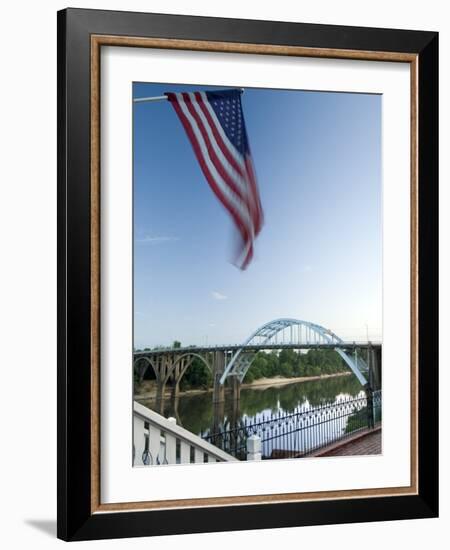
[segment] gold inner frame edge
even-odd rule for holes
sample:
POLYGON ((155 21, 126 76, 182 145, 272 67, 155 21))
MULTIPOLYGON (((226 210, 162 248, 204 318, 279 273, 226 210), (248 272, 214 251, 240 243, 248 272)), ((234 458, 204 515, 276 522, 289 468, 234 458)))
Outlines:
POLYGON ((91 513, 192 508, 330 500, 352 499, 413 495, 418 494, 418 277, 418 77, 418 55, 407 53, 324 48, 312 48, 295 46, 154 38, 133 37, 109 35, 91 35, 90 135, 91 235, 91 391, 91 513), (102 46, 135 47, 145 48, 269 55, 400 62, 410 64, 410 141, 411 159, 410 215, 411 233, 410 245, 411 259, 410 271, 411 299, 411 457, 410 463, 411 486, 385 488, 274 494, 133 502, 126 502, 102 504, 100 498, 100 294, 100 204, 101 185, 100 162, 100 51, 102 46))

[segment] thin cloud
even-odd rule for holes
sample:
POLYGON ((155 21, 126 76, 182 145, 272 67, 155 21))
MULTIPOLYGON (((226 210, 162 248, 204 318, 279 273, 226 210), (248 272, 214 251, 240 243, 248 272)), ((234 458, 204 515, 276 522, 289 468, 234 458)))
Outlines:
POLYGON ((149 244, 153 245, 165 243, 170 242, 175 242, 181 240, 177 237, 169 236, 157 236, 147 235, 139 239, 136 239, 136 242, 142 244, 149 244))
POLYGON ((213 291, 212 290, 211 295, 215 300, 221 301, 222 300, 226 300, 228 297, 225 295, 217 291, 213 291))

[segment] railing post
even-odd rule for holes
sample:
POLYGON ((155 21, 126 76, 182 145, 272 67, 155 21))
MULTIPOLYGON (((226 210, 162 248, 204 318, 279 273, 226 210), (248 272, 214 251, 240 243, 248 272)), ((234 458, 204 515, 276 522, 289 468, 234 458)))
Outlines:
POLYGON ((247 460, 262 460, 261 445, 261 438, 257 435, 254 434, 247 439, 247 460))
POLYGON ((367 384, 365 388, 367 408, 367 425, 368 429, 373 429, 375 424, 374 419, 374 410, 373 391, 369 384, 367 384))

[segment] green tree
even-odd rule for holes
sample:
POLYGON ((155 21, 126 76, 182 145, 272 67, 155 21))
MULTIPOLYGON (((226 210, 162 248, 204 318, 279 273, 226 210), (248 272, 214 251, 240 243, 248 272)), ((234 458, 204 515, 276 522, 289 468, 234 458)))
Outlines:
POLYGON ((284 377, 292 377, 294 374, 294 372, 292 364, 285 362, 280 364, 280 375, 284 377))
POLYGON ((259 352, 255 358, 250 368, 253 372, 255 378, 261 377, 265 377, 270 376, 269 369, 269 365, 264 353, 259 352), (256 375, 258 372, 259 376, 256 375))
POLYGON ((183 390, 194 388, 206 389, 210 387, 212 382, 212 376, 210 371, 203 362, 199 358, 194 358, 193 363, 189 366, 180 382, 180 389, 183 390))
POLYGON ((279 357, 279 361, 281 364, 284 363, 290 364, 292 366, 296 364, 298 360, 298 355, 294 350, 290 349, 283 349, 280 353, 279 357))

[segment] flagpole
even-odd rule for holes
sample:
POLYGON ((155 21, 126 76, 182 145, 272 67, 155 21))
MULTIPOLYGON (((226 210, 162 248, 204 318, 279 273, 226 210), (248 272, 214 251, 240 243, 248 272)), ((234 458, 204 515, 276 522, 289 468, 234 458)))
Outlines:
POLYGON ((140 98, 135 98, 133 101, 135 102, 133 103, 149 102, 166 100, 169 98, 165 95, 163 96, 146 97, 140 98))
MULTIPOLYGON (((157 96, 149 97, 137 98, 133 99, 134 104, 135 103, 139 103, 150 102, 167 100, 169 98, 165 95, 161 96, 157 96)), ((239 89, 241 93, 244 93, 244 88, 239 89)))

